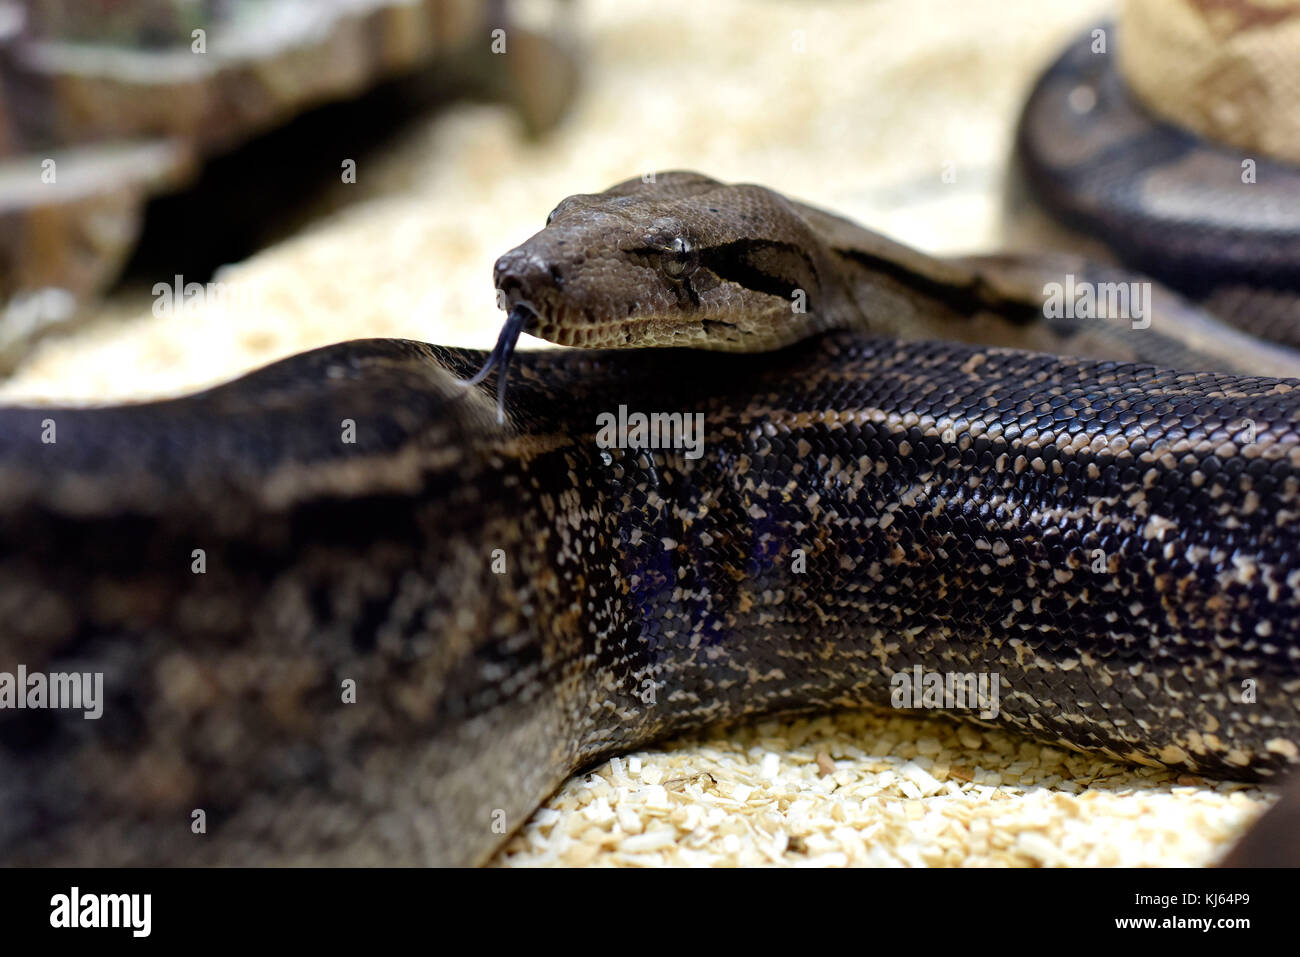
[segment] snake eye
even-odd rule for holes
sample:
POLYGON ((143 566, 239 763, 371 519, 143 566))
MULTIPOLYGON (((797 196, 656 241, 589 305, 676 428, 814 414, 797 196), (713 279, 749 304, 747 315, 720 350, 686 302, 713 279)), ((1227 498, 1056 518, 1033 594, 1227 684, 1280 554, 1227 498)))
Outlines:
POLYGON ((551 225, 558 211, 559 207, 557 205, 548 215, 546 221, 547 226, 551 225))
POLYGON ((668 276, 675 279, 686 277, 695 270, 698 264, 698 255, 693 243, 684 237, 677 237, 669 244, 662 257, 662 268, 668 276))

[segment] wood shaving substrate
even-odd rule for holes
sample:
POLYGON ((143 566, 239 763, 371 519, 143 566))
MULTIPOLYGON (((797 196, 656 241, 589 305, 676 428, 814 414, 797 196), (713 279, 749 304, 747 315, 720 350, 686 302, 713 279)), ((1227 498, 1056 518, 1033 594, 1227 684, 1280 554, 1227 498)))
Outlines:
POLYGON ((1213 862, 1270 801, 1259 789, 1238 783, 1214 783, 1164 770, 1127 767, 944 719, 863 712, 758 723, 619 757, 569 780, 498 855, 494 863, 503 866, 1001 866, 1195 866, 1213 862))

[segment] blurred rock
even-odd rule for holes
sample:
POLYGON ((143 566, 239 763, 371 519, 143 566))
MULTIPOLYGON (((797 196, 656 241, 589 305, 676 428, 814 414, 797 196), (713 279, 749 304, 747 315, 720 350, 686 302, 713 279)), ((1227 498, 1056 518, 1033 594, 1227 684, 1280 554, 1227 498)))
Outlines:
MULTIPOLYGON (((359 96, 379 83, 447 64, 481 64, 490 54, 491 30, 503 24, 509 6, 472 0, 32 0, 25 4, 0 0, 0 373, 9 371, 34 337, 75 317, 77 305, 95 297, 113 281, 137 239, 144 202, 152 195, 192 183, 204 157, 226 151, 314 106, 359 96)), ((521 55, 499 61, 503 68, 477 67, 468 71, 492 78, 493 92, 517 103, 530 130, 542 130, 557 119, 575 88, 572 61, 561 47, 521 30, 510 31, 521 55)))

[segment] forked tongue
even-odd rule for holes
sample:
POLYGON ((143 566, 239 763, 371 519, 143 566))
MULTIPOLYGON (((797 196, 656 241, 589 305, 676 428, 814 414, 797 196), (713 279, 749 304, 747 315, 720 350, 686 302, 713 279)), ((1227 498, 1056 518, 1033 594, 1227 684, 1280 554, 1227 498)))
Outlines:
POLYGON ((521 303, 516 305, 509 311, 497 341, 481 369, 472 378, 458 380, 461 385, 468 387, 476 386, 485 379, 493 369, 499 367, 497 389, 497 423, 504 423, 504 403, 506 394, 509 364, 519 337, 536 315, 532 308, 521 303))

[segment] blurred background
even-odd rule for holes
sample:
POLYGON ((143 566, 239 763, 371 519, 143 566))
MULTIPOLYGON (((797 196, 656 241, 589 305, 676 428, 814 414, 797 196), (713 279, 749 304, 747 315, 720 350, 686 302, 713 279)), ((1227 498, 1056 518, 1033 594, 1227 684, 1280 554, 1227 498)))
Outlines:
POLYGON ((101 401, 182 393, 305 349, 349 338, 387 335, 486 348, 500 325, 490 280, 493 259, 538 229, 557 200, 655 170, 690 167, 726 181, 755 181, 841 212, 905 242, 940 253, 999 247, 1002 182, 1018 111, 1036 75, 1071 38, 1111 13, 1107 0, 709 0, 536 0, 33 0, 0 4, 3 94, 0 100, 0 291, 9 303, 0 326, 0 351, 12 373, 0 383, 0 401, 101 401), (153 288, 220 281, 174 309, 153 288), (56 160, 56 182, 42 181, 49 158, 56 160))

